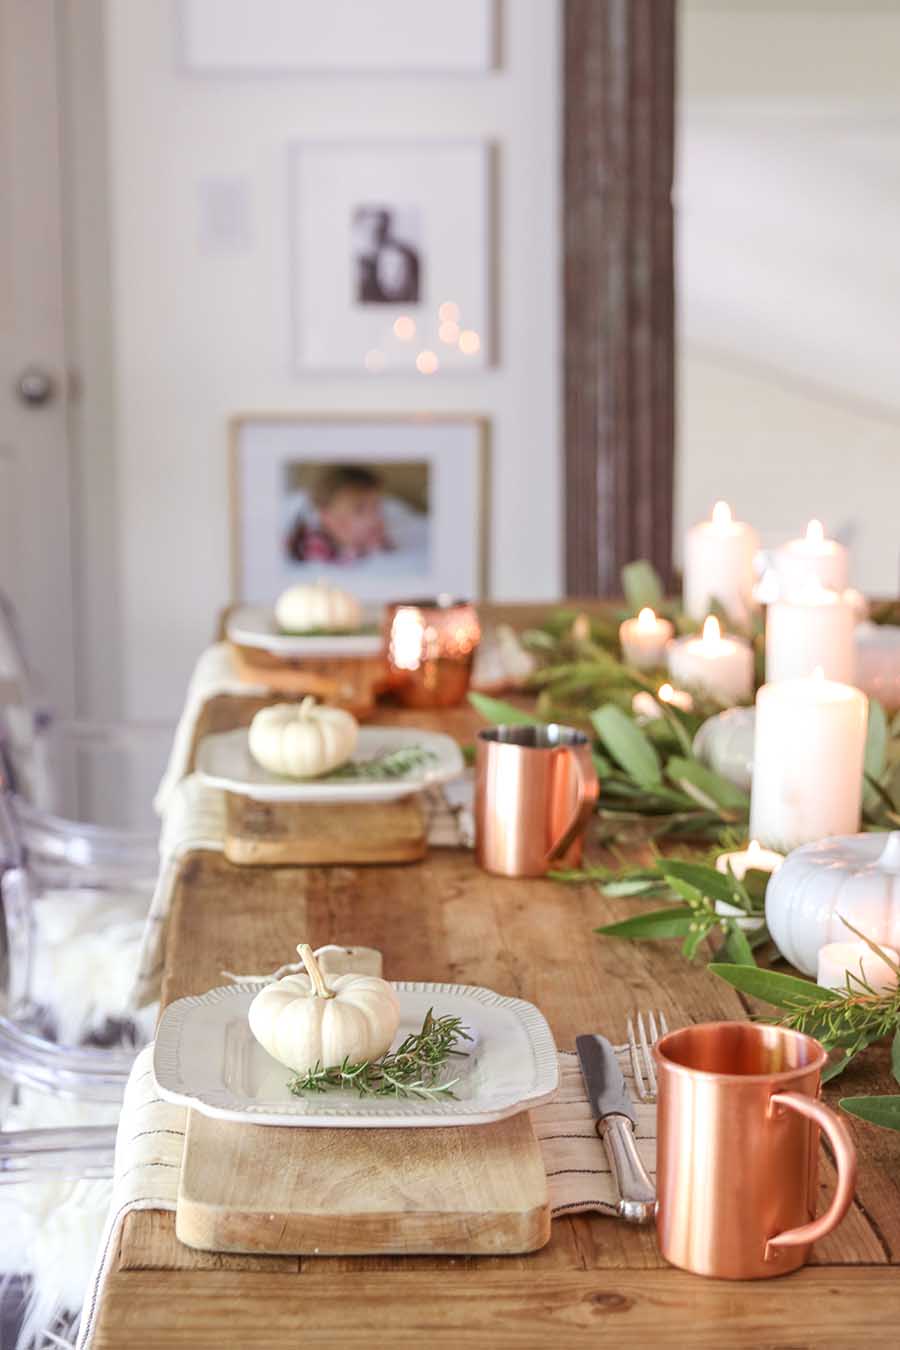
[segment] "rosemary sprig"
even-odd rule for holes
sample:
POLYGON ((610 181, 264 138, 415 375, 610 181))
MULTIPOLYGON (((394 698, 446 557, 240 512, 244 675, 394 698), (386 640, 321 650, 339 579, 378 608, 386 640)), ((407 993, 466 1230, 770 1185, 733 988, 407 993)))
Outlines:
POLYGON ((329 780, 360 780, 393 779, 405 777, 423 768, 436 759, 435 753, 420 746, 412 745, 381 753, 364 760, 350 761, 324 776, 329 780))
POLYGON ((374 1096, 431 1100, 454 1097, 453 1088, 459 1081, 458 1077, 442 1082, 437 1079, 450 1056, 466 1056, 467 1052, 458 1048, 459 1042, 473 1040, 459 1017, 447 1015, 436 1018, 429 1008, 420 1030, 407 1036, 395 1051, 388 1051, 378 1059, 353 1063, 346 1058, 340 1066, 326 1067, 318 1063, 304 1074, 296 1075, 288 1084, 289 1090, 298 1097, 308 1092, 322 1093, 331 1088, 341 1089, 354 1088, 360 1097, 374 1096))

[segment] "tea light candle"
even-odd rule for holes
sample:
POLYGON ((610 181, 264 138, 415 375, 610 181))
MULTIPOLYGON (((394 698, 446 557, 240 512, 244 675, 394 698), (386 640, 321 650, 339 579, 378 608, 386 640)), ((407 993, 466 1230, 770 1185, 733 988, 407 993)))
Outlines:
POLYGON ((649 669, 663 664, 665 648, 674 635, 673 623, 656 615, 652 608, 646 607, 640 610, 637 618, 626 619, 620 626, 619 636, 625 662, 638 669, 649 669))
POLYGON ((656 720, 664 715, 659 703, 666 703, 688 713, 693 710, 694 700, 687 691, 676 689, 669 683, 664 683, 660 687, 655 698, 649 691, 639 691, 632 698, 632 710, 639 719, 645 722, 656 720))
MULTIPOLYGON (((894 989, 898 983, 897 971, 863 942, 831 942, 821 948, 818 955, 817 983, 823 988, 845 990, 848 986, 856 992, 863 982, 878 993, 894 989)), ((891 948, 881 947, 886 956, 894 963, 898 963, 898 952, 891 948)))
POLYGON ((792 540, 772 552, 772 562, 780 583, 780 594, 787 597, 797 588, 803 589, 811 584, 842 593, 848 584, 849 558, 847 549, 835 540, 827 539, 821 521, 814 519, 809 521, 804 538, 792 540))
POLYGON ((860 691, 845 684, 826 680, 820 670, 811 677, 764 684, 757 693, 750 823, 751 836, 783 852, 827 836, 856 833, 860 824, 863 762, 868 710, 867 700, 860 691))
POLYGON ((809 676, 820 667, 826 678, 848 684, 855 683, 856 665, 854 650, 855 615, 852 605, 836 592, 813 586, 791 593, 789 598, 780 599, 768 607, 766 618, 766 680, 772 682, 809 676))
POLYGON ((667 650, 667 662, 670 675, 680 685, 698 689, 727 705, 732 705, 748 698, 753 691, 753 654, 749 643, 740 638, 722 635, 719 623, 715 616, 709 616, 704 624, 702 637, 687 637, 672 641, 667 650))
POLYGON ((752 839, 746 850, 723 853, 716 858, 715 865, 717 871, 726 875, 730 871, 739 880, 743 880, 748 870, 757 870, 772 873, 780 867, 784 860, 784 855, 774 850, 763 848, 756 839, 752 839))
POLYGON ((729 504, 719 500, 712 509, 711 520, 699 523, 688 531, 685 548, 683 600, 685 610, 690 617, 699 620, 709 613, 714 601, 718 602, 729 616, 744 623, 749 617, 753 603, 752 596, 754 581, 753 562, 759 543, 756 533, 748 524, 734 520, 729 504))
POLYGON ((890 712, 900 709, 900 626, 880 625, 866 622, 857 625, 854 635, 855 662, 856 666, 854 683, 870 697, 877 699, 890 712))

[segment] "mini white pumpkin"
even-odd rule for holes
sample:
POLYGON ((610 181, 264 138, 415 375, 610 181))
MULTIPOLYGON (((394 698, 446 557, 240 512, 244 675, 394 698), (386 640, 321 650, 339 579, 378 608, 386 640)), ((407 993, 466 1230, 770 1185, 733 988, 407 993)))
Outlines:
POLYGON ((319 704, 310 696, 298 704, 277 704, 261 709, 254 717, 249 728, 248 743, 251 756, 264 768, 273 773, 296 778, 309 778, 322 775, 340 766, 351 758, 357 743, 358 727, 356 719, 346 710, 319 704))
POLYGON ((319 629, 331 631, 352 631, 360 628, 362 624, 362 613, 360 604, 354 596, 344 590, 321 583, 294 585, 283 592, 276 602, 275 615, 279 628, 289 633, 301 633, 319 629))
POLYGON ((755 722, 755 708, 735 707, 710 717, 699 727, 693 742, 694 753, 703 763, 742 790, 749 791, 751 785, 754 748, 755 722))
POLYGON ((845 917, 853 926, 880 945, 900 949, 900 830, 887 834, 874 832, 826 839, 795 848, 768 883, 766 894, 766 921, 773 940, 784 957, 804 974, 816 976, 819 949, 830 942, 856 940, 842 922, 845 917))
POLYGON ((325 1068, 337 1067, 346 1059, 353 1063, 374 1060, 389 1049, 400 1022, 399 1000, 391 984, 377 977, 354 974, 334 976, 327 983, 310 945, 300 944, 297 949, 309 975, 291 974, 265 987, 254 997, 247 1014, 252 1034, 273 1058, 298 1074, 318 1066, 325 1068))

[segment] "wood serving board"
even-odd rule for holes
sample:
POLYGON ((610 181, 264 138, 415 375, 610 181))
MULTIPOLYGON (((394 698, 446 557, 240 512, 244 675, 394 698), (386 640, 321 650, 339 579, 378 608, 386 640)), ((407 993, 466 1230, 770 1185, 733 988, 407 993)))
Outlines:
POLYGON ((293 658, 282 657, 258 648, 249 648, 230 642, 236 673, 242 682, 249 685, 263 686, 292 698, 298 698, 308 694, 346 709, 362 720, 371 715, 377 698, 388 686, 388 669, 385 657, 293 658))
POLYGON ((427 853, 427 829, 423 805, 418 794, 390 802, 350 803, 310 803, 258 801, 239 794, 227 793, 224 850, 227 860, 241 865, 303 865, 399 863, 420 861, 427 853))
POLYGON ((345 1129, 257 1126, 223 1122, 190 1110, 177 1204, 176 1235, 186 1246, 206 1251, 286 1255, 423 1254, 427 1253, 495 1255, 531 1252, 549 1241, 551 1220, 547 1182, 541 1152, 527 1112, 484 1126, 416 1129, 345 1129))

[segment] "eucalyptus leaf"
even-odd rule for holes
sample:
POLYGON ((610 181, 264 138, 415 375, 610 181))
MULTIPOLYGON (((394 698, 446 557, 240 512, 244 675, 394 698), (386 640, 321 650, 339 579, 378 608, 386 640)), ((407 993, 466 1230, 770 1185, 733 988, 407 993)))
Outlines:
POLYGON ((780 1008, 793 1009, 806 1004, 813 1004, 829 998, 833 993, 810 981, 757 967, 712 962, 708 968, 741 992, 780 1008))
POLYGON ((886 766, 887 759, 888 729, 887 717, 883 706, 876 700, 870 698, 868 704, 868 716, 864 758, 864 806, 867 811, 874 811, 885 794, 879 789, 878 781, 886 766))
POLYGON ((659 576, 652 564, 648 560, 641 559, 630 562, 622 568, 621 579, 626 602, 631 612, 636 615, 642 607, 650 607, 658 611, 662 606, 664 598, 663 587, 659 576))
POLYGON ((713 925, 699 922, 695 918, 689 931, 682 945, 682 952, 685 957, 690 960, 694 958, 701 943, 709 934, 713 925))
POLYGON ((601 935, 633 939, 647 939, 683 937, 687 935, 693 921, 690 911, 681 906, 646 912, 618 922, 599 927, 594 931, 601 935))
POLYGON ((658 754, 647 737, 627 714, 613 704, 608 703, 592 712, 591 721, 606 750, 630 777, 644 788, 660 783, 662 779, 662 771, 658 754))
POLYGON ((708 768, 696 759, 676 756, 670 759, 666 767, 667 776, 674 782, 685 789, 695 788, 714 805, 730 810, 749 812, 749 798, 747 794, 713 770, 708 768))
POLYGON ((688 883, 702 895, 731 904, 740 903, 740 898, 736 893, 735 880, 707 865, 688 861, 663 858, 657 864, 658 869, 666 878, 677 877, 688 883))
POLYGON ((900 1132, 900 1095, 875 1095, 844 1098, 840 1100, 839 1105, 850 1114, 870 1123, 900 1132))
POLYGON ((507 702, 473 691, 468 694, 469 701, 479 714, 487 721, 495 725, 542 725, 541 720, 530 713, 507 702))
POLYGON ((606 897, 613 898, 627 897, 661 889, 660 878, 640 878, 617 880, 602 884, 602 892, 606 897))
POLYGON ((725 935, 722 954, 726 955, 728 962, 739 966, 750 967, 757 967, 746 933, 735 923, 729 925, 725 935))

